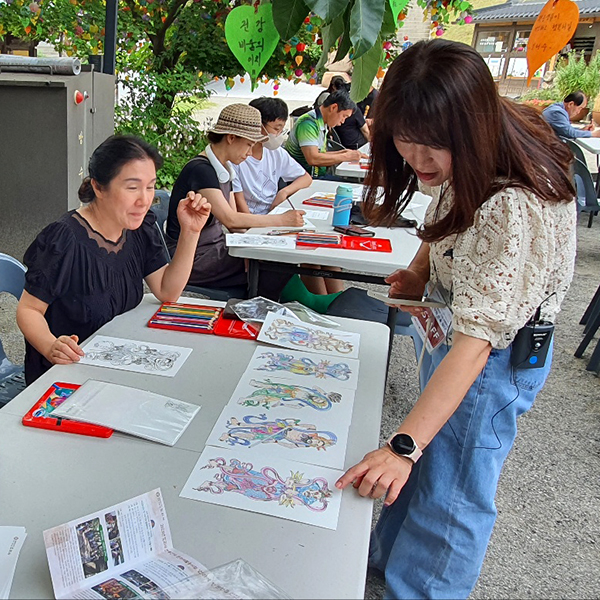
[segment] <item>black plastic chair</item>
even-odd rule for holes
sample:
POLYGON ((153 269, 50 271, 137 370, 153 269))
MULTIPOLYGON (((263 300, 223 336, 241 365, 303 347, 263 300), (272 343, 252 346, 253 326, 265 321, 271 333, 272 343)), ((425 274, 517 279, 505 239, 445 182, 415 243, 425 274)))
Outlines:
MULTIPOLYGON (((581 319, 580 324, 585 324, 584 333, 584 337, 576 350, 574 356, 581 359, 585 351, 593 339, 594 336, 600 327, 600 285, 581 319)), ((587 365, 586 370, 600 373, 600 340, 599 340, 587 365)))
MULTIPOLYGON (((0 408, 6 404, 22 391, 25 389, 25 383, 23 366, 13 364, 6 355, 0 339, 0 408)), ((0 254, 0 292, 8 292, 19 300, 24 288, 26 269, 19 261, 5 254, 0 254)))
POLYGON ((578 199, 578 207, 580 211, 589 213, 588 228, 591 228, 594 216, 600 211, 600 206, 591 174, 586 164, 577 158, 574 161, 574 176, 578 199), (580 201, 581 198, 584 202, 580 201))
POLYGON ((584 164, 586 164, 586 160, 582 149, 577 143, 570 139, 566 139, 565 141, 574 155, 575 159, 579 160, 584 164))
MULTIPOLYGON (((199 294, 212 300, 221 301, 226 301, 232 298, 243 299, 248 296, 248 291, 246 286, 242 286, 223 288, 210 288, 201 286, 187 285, 185 291, 199 294)), ((150 209, 156 215, 156 225, 166 254, 167 262, 171 261, 171 256, 165 238, 165 223, 168 217, 168 211, 170 199, 169 193, 164 190, 156 190, 155 196, 159 201, 153 204, 150 209)))

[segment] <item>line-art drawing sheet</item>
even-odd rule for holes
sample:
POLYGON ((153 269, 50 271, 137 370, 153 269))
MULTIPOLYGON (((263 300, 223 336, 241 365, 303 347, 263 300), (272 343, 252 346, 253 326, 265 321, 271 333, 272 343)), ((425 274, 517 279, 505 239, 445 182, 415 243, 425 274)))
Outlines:
POLYGON ((252 372, 254 377, 260 377, 265 375, 274 376, 293 381, 302 385, 307 385, 307 382, 315 382, 318 386, 320 382, 332 383, 339 387, 356 389, 358 385, 359 361, 355 359, 336 357, 287 349, 280 349, 267 346, 258 346, 248 366, 248 371, 252 372))
POLYGON ((340 422, 332 412, 301 411, 279 407, 267 412, 260 408, 250 408, 228 404, 223 410, 206 442, 207 445, 233 449, 244 461, 252 461, 254 455, 259 454, 339 469, 344 468, 349 428, 346 424, 340 422))
POLYGON ((261 342, 292 349, 349 358, 358 358, 359 354, 360 334, 351 332, 329 329, 294 320, 271 312, 267 316, 257 339, 261 342))
POLYGON ((82 348, 86 356, 81 358, 80 363, 148 374, 174 377, 192 352, 191 348, 180 347, 100 335, 96 335, 82 348))
POLYGON ((351 422, 355 394, 355 390, 339 387, 335 383, 319 381, 315 383, 309 382, 299 383, 268 374, 259 374, 247 370, 242 376, 227 405, 231 409, 244 409, 249 408, 268 415, 272 413, 282 417, 282 411, 310 423, 314 415, 327 414, 336 421, 339 427, 349 427, 351 422))
POLYGON ((252 460, 246 460, 239 451, 207 446, 204 450, 181 492, 181 497, 264 514, 334 530, 337 526, 342 492, 335 488, 335 482, 344 472, 322 467, 275 458, 264 453, 253 453, 252 460))
MULTIPOLYGON (((306 211, 304 216, 305 220, 326 220, 331 213, 331 211, 325 210, 312 210, 307 208, 303 206, 301 210, 306 211)), ((271 215, 275 215, 282 214, 286 212, 290 209, 288 205, 279 205, 273 209, 268 213, 271 215)))

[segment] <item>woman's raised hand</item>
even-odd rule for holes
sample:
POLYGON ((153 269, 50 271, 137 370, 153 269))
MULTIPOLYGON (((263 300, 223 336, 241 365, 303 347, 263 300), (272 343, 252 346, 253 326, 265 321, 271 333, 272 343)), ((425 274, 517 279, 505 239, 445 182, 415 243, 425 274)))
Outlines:
POLYGON ((177 217, 183 232, 200 233, 207 221, 211 211, 211 205, 201 194, 190 191, 185 198, 180 201, 177 210, 177 217))

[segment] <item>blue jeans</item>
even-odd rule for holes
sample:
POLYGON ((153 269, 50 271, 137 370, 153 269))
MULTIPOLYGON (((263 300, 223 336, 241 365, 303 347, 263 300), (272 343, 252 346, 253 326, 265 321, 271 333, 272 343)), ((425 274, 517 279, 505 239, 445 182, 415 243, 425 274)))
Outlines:
MULTIPOLYGON (((515 370, 510 366, 510 349, 492 350, 486 365, 455 412, 425 450, 397 500, 390 507, 384 508, 371 538, 370 565, 386 574, 386 598, 414 599, 429 598, 467 598, 478 578, 497 513, 494 500, 501 469, 514 441, 517 430, 517 417, 531 408, 536 395, 545 383, 552 359, 551 347, 544 368, 515 370)), ((449 349, 444 344, 433 353, 428 380, 449 349)))

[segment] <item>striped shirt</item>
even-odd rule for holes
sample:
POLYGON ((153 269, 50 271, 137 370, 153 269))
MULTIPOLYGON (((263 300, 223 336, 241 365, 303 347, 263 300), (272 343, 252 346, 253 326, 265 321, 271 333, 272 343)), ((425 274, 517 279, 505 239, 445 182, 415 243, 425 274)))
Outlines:
POLYGON ((299 163, 314 177, 319 177, 325 175, 327 167, 315 167, 308 164, 302 151, 302 146, 316 146, 322 152, 326 152, 327 148, 327 129, 320 111, 318 109, 309 111, 309 112, 299 117, 285 144, 285 148, 292 157, 299 163))

